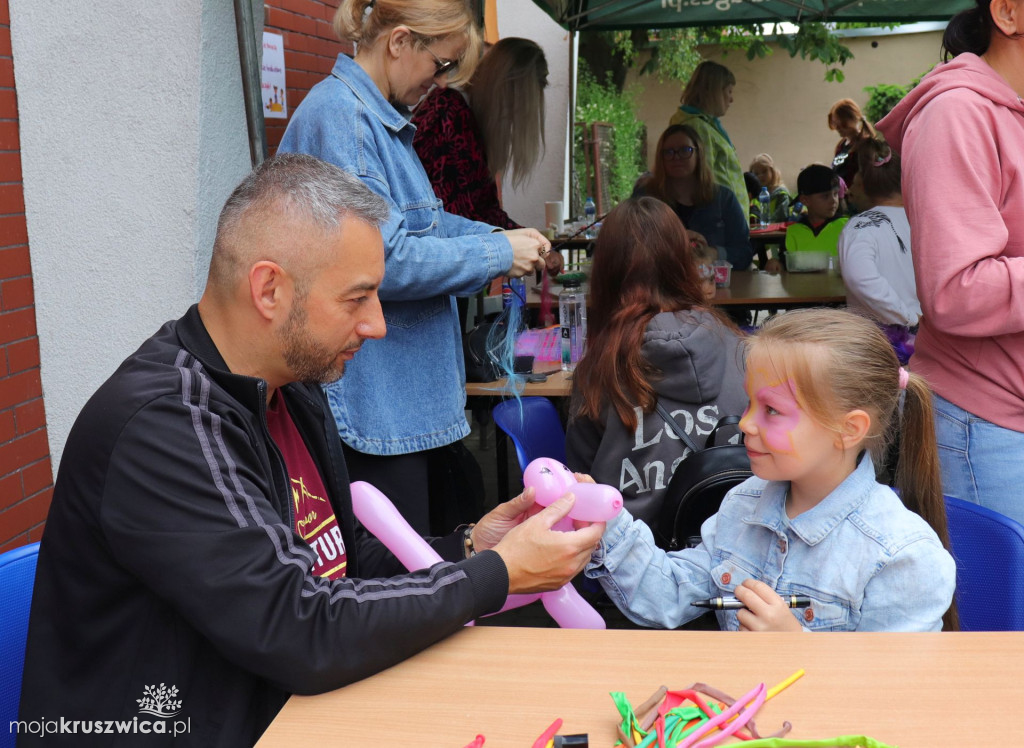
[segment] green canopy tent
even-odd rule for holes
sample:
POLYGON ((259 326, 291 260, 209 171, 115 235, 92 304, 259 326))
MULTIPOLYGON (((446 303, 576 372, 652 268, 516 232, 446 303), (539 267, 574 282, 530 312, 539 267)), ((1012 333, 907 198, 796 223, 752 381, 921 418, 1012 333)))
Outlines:
MULTIPOLYGON (((759 24, 824 22, 829 23, 911 23, 927 21, 947 21, 955 14, 974 5, 973 0, 532 0, 535 4, 570 33, 570 72, 569 121, 574 122, 575 99, 576 37, 580 30, 597 31, 759 24)), ((571 164, 573 144, 569 137, 569 160, 571 164)))
POLYGON ((890 23, 895 22, 946 21, 959 11, 975 5, 971 0, 533 0, 558 23, 570 31, 589 30, 620 30, 636 28, 652 29, 686 26, 717 26, 781 22, 803 23, 807 22, 890 23))

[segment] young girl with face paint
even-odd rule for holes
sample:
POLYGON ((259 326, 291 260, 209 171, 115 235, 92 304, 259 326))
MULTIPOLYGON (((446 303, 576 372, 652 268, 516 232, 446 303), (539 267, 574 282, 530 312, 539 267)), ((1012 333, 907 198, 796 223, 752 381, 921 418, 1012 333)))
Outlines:
POLYGON ((773 318, 747 344, 746 387, 750 401, 741 423, 754 476, 728 493, 717 514, 703 524, 701 545, 675 552, 658 549, 646 524, 632 520, 626 511, 610 522, 586 570, 630 619, 641 625, 674 628, 703 613, 694 601, 734 595, 745 608, 717 611, 720 627, 729 630, 926 631, 957 628, 952 604, 956 566, 950 556, 932 420, 931 394, 923 379, 901 368, 885 335, 870 321, 841 310, 816 309, 790 312, 773 318), (895 484, 900 493, 876 481, 875 470, 897 432, 901 435, 895 484), (783 597, 809 597, 809 607, 790 609, 783 597))

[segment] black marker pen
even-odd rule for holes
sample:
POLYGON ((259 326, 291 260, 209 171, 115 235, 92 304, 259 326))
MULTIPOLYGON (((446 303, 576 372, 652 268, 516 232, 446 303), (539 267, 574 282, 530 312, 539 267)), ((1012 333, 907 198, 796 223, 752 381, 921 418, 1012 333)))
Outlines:
MULTIPOLYGON (((734 610, 746 608, 744 604, 734 597, 718 597, 710 599, 694 601, 690 604, 695 607, 706 608, 716 610, 734 610)), ((791 595, 781 597, 789 608, 805 608, 810 606, 812 602, 809 598, 791 595)))

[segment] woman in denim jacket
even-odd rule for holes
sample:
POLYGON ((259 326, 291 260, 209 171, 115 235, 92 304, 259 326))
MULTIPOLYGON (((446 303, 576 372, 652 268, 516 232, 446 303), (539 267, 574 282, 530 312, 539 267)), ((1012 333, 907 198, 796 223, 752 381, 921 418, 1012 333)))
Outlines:
POLYGON ((489 281, 503 275, 522 276, 542 266, 551 244, 534 229, 501 230, 445 212, 411 144, 415 128, 398 107, 411 107, 433 87, 469 78, 479 56, 480 39, 466 5, 460 0, 342 0, 333 20, 338 37, 358 43, 355 59, 340 54, 331 75, 313 87, 293 115, 278 150, 313 154, 354 174, 391 203, 391 216, 381 229, 386 256, 385 278, 379 292, 388 329, 385 339, 365 341, 359 356, 348 363, 343 379, 325 388, 343 441, 351 480, 367 480, 389 496, 417 532, 429 532, 427 489, 430 465, 442 456, 436 451, 467 436, 461 335, 454 296, 472 295, 489 281))
POLYGON ((700 546, 671 553, 656 548, 648 526, 623 513, 609 522, 600 545, 586 570, 630 619, 644 626, 676 627, 704 612, 693 601, 734 595, 743 608, 718 611, 719 625, 728 630, 929 631, 956 627, 955 609, 951 605, 955 584, 955 563, 950 555, 933 432, 930 391, 924 381, 901 368, 885 336, 871 322, 844 311, 817 309, 791 312, 769 321, 749 345, 746 386, 751 401, 740 424, 755 476, 729 492, 716 515, 704 522, 700 546), (899 495, 876 481, 873 456, 885 455, 892 419, 901 419, 899 495), (810 598, 809 607, 791 610, 782 595, 810 598))

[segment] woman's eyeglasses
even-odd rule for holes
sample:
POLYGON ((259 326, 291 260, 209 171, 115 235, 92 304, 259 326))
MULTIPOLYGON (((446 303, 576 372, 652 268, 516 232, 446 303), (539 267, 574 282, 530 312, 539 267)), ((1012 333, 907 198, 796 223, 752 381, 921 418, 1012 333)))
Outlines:
POLYGON ((674 149, 670 148, 661 150, 663 158, 670 160, 683 160, 691 158, 695 152, 695 148, 691 146, 686 146, 674 149))
POLYGON ((440 58, 428 47, 424 45, 424 49, 428 52, 433 59, 435 64, 435 77, 452 73, 457 69, 459 64, 458 60, 444 60, 440 58))

